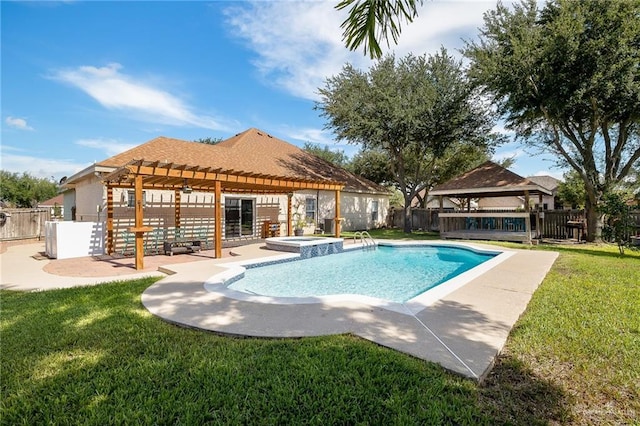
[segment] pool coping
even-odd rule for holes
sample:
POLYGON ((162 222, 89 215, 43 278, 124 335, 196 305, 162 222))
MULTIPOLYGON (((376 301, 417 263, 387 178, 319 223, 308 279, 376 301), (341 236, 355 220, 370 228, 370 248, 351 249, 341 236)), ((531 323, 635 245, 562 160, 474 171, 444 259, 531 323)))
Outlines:
MULTIPOLYGON (((259 337, 300 337, 350 333, 376 343, 441 365, 447 369, 480 382, 490 370, 496 357, 504 345, 511 329, 526 307, 533 294, 557 258, 559 253, 533 250, 517 250, 479 244, 455 242, 453 244, 492 251, 502 251, 511 253, 508 258, 421 310, 410 314, 395 312, 383 306, 374 306, 354 300, 324 300, 318 303, 304 304, 267 304, 235 299, 205 290, 205 283, 212 275, 228 270, 223 264, 238 261, 216 263, 207 261, 171 266, 174 274, 159 281, 145 290, 142 295, 142 303, 153 314, 173 323, 226 334, 259 337)), ((439 246, 453 243, 443 241, 431 241, 439 246)), ((404 244, 416 244, 412 241, 404 244)))
MULTIPOLYGON (((228 263, 220 266, 227 269, 212 276, 205 281, 204 285, 207 291, 226 297, 237 300, 255 303, 280 304, 304 304, 346 302, 360 303, 389 310, 406 315, 414 315, 436 302, 450 293, 458 289, 510 257, 514 253, 496 248, 491 249, 466 246, 455 242, 411 241, 379 241, 376 245, 390 247, 462 247, 477 253, 494 254, 494 257, 422 293, 403 303, 391 301, 369 296, 357 294, 344 294, 320 296, 302 297, 268 296, 248 293, 231 289, 227 286, 243 277, 246 269, 287 262, 305 260, 298 254, 285 254, 264 259, 251 259, 228 263)), ((361 243, 344 248, 345 252, 364 248, 361 243)))

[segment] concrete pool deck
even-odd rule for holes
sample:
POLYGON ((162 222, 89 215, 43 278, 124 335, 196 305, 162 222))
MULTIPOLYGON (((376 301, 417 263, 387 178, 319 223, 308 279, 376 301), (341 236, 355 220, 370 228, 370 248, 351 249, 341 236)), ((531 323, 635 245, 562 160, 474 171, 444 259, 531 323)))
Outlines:
MULTIPOLYGON (((416 314, 402 313, 352 301, 325 301, 313 304, 277 304, 259 303, 229 298, 223 294, 207 291, 202 284, 213 275, 226 270, 207 261, 168 266, 174 274, 157 282, 142 293, 142 303, 153 314, 176 324, 227 334, 260 337, 300 337, 350 333, 384 346, 439 364, 450 370, 480 382, 490 370, 496 357, 502 349, 513 326, 524 311, 533 294, 553 264, 559 253, 552 252, 498 248, 513 253, 508 259, 416 314)), ((494 250, 498 247, 464 243, 469 246, 494 250)))
POLYGON ((145 258, 145 264, 156 269, 138 273, 122 265, 126 262, 98 262, 89 258, 69 259, 73 267, 62 261, 39 260, 32 257, 44 244, 9 247, 1 256, 0 288, 29 291, 88 285, 149 275, 165 276, 142 293, 142 303, 151 313, 172 323, 226 334, 263 337, 299 337, 349 333, 425 360, 435 362, 450 370, 476 380, 482 380, 490 370, 496 357, 503 347, 511 329, 558 256, 555 252, 531 250, 514 250, 474 243, 463 243, 473 247, 514 252, 508 259, 414 315, 409 312, 405 314, 352 301, 329 301, 315 304, 285 305, 258 303, 233 299, 205 290, 204 284, 210 277, 225 270, 220 264, 283 255, 262 248, 263 243, 231 248, 226 255, 235 255, 218 259, 183 255, 170 257, 156 256, 145 258), (120 274, 107 273, 112 270, 120 274))

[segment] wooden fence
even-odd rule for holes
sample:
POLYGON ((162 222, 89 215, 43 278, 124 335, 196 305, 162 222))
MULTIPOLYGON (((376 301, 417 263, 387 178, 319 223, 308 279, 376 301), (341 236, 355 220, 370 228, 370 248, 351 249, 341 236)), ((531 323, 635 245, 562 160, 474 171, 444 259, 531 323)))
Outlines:
POLYGON ((4 215, 4 219, 0 221, 0 241, 4 241, 39 238, 44 237, 45 233, 45 222, 51 219, 51 212, 47 207, 42 209, 2 209, 0 212, 4 215))
MULTIPOLYGON (((567 226, 568 222, 584 222, 586 218, 584 210, 545 210, 540 222, 541 234, 543 238, 554 239, 577 239, 584 236, 586 229, 582 231, 579 228, 567 226)), ((417 209, 412 209, 412 230, 439 231, 439 218, 437 209, 417 209)), ((404 224, 404 211, 401 209, 394 209, 389 212, 388 223, 393 227, 402 229, 404 224)), ((640 233, 640 211, 631 211, 631 217, 635 224, 635 230, 631 234, 636 234, 640 233)), ((532 212, 530 219, 532 229, 537 231, 536 212, 532 212)), ((474 211, 470 213, 510 213, 504 209, 499 211, 474 211)), ((454 211, 448 211, 449 214, 454 211)))

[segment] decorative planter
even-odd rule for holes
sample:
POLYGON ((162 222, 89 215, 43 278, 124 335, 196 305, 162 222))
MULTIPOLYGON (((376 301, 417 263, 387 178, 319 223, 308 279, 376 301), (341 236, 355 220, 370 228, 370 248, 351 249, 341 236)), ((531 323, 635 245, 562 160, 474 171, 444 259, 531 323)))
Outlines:
POLYGON ((302 229, 294 229, 294 235, 297 236, 303 236, 304 234, 304 230, 302 229))

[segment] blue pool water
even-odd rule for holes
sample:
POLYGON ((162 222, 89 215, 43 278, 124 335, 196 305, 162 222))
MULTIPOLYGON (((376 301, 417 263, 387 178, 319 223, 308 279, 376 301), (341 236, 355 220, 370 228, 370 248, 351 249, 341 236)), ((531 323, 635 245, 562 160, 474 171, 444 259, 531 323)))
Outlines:
POLYGON ((438 246, 388 247, 380 246, 374 250, 354 250, 336 254, 247 269, 244 277, 228 286, 230 289, 267 296, 282 297, 305 297, 347 294, 358 294, 403 303, 424 292, 494 257, 493 253, 477 253, 463 248, 438 246))

